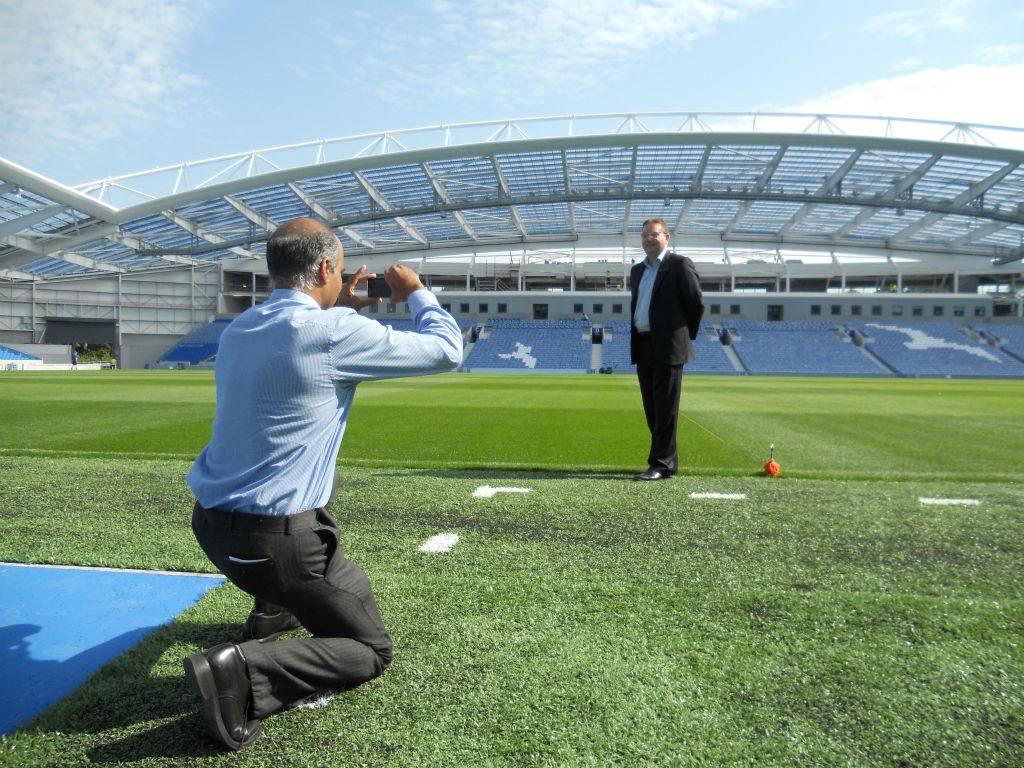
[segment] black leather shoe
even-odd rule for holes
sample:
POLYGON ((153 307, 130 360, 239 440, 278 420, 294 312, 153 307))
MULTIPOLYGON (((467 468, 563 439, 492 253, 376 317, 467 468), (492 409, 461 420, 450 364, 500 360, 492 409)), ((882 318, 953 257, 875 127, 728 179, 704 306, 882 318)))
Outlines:
POLYGON ((668 479, 671 475, 652 468, 636 474, 633 479, 636 481, 656 481, 668 479))
POLYGON ((301 627, 301 623, 288 611, 284 609, 271 613, 260 611, 254 608, 247 618, 242 631, 242 640, 267 640, 272 639, 284 632, 301 627))
POLYGON ((252 719, 251 686, 246 663, 238 646, 227 642, 204 653, 194 654, 184 659, 183 664, 193 691, 200 700, 203 721, 210 734, 232 749, 237 750, 251 743, 260 734, 261 722, 257 719, 252 719))

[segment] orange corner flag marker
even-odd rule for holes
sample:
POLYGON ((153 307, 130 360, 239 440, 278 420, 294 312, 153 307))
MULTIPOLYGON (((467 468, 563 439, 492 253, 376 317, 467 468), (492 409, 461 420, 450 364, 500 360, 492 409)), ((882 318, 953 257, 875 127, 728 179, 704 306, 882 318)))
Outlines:
POLYGON ((770 459, 764 464, 763 475, 773 477, 781 475, 781 468, 778 462, 774 458, 774 442, 770 446, 770 459))

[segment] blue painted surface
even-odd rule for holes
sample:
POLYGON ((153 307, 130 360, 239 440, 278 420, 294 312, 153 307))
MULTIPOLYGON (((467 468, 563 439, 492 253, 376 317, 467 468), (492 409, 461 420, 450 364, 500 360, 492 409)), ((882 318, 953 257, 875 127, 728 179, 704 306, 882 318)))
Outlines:
POLYGON ((8 733, 76 688, 100 666, 137 644, 142 638, 195 603, 206 591, 219 585, 224 579, 190 575, 0 565, 0 690, 0 733, 8 733))

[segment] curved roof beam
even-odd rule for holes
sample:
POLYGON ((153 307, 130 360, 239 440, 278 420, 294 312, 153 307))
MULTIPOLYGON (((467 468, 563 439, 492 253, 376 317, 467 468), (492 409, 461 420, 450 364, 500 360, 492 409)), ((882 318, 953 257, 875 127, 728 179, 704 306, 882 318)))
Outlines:
MULTIPOLYGON (((373 184, 368 180, 362 171, 353 171, 353 175, 376 205, 384 212, 391 213, 395 210, 393 206, 373 184)), ((423 245, 428 245, 428 240, 412 226, 404 216, 394 216, 393 220, 409 237, 423 245)))

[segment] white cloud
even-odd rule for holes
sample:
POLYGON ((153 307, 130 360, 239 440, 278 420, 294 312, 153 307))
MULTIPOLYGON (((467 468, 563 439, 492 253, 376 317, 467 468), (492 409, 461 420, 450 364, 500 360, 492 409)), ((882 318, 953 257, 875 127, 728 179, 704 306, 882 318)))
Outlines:
MULTIPOLYGON (((739 21, 756 9, 774 5, 778 0, 495 0, 485 3, 458 4, 437 0, 424 7, 432 34, 424 36, 419 28, 390 28, 389 38, 402 41, 415 55, 403 58, 401 71, 393 74, 418 90, 485 93, 498 104, 526 103, 555 89, 562 93, 582 91, 622 78, 639 60, 660 47, 683 48, 702 37, 712 34, 721 25, 739 21)), ((419 17, 412 23, 424 23, 419 17)))
POLYGON ((110 142, 147 126, 159 124, 181 110, 182 100, 204 84, 200 78, 184 70, 177 62, 183 39, 197 24, 205 4, 167 0, 50 0, 43 2, 0 0, 0 27, 4 30, 0 43, 0 103, 3 107, 3 119, 0 123, 0 153, 29 165, 61 148, 64 157, 101 142, 110 142))
POLYGON ((1016 97, 1024 77, 1024 64, 1000 66, 967 65, 946 69, 928 69, 900 76, 851 85, 796 106, 791 110, 812 113, 853 114, 925 119, 1024 128, 1024 102, 1016 97))
POLYGON ((919 10, 899 10, 876 15, 866 21, 864 26, 867 33, 902 37, 919 37, 937 29, 962 31, 971 26, 978 0, 941 0, 919 10))
POLYGON ((1024 46, 1017 44, 996 44, 980 48, 977 52, 977 58, 981 61, 988 63, 1024 59, 1024 46))

